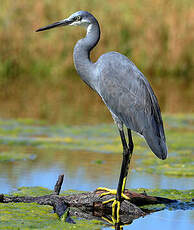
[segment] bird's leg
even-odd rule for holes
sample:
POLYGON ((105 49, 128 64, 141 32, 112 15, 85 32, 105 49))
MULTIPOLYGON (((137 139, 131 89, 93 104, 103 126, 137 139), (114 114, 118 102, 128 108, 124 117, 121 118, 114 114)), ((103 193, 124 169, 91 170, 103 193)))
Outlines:
POLYGON ((130 162, 132 156, 133 148, 133 143, 131 131, 130 129, 127 129, 128 133, 128 146, 125 139, 125 136, 123 130, 121 131, 120 132, 121 139, 123 147, 123 160, 121 170, 119 182, 117 190, 117 198, 118 200, 121 199, 121 195, 119 194, 123 194, 125 189, 126 182, 129 168, 130 162))
POLYGON ((130 154, 128 146, 126 141, 125 136, 123 129, 121 130, 119 130, 122 143, 123 147, 123 159, 121 169, 119 181, 117 189, 117 193, 116 198, 117 201, 121 201, 121 198, 122 194, 124 191, 126 183, 127 176, 128 172, 128 168, 130 159, 130 154))
POLYGON ((130 161, 132 155, 133 149, 133 143, 132 139, 131 130, 130 129, 126 130, 128 131, 128 135, 129 143, 127 144, 125 137, 124 131, 123 129, 119 129, 121 139, 123 148, 123 158, 120 175, 119 181, 118 185, 117 190, 112 190, 104 188, 98 188, 99 190, 102 189, 106 190, 107 192, 101 194, 101 196, 110 194, 114 194, 116 195, 116 199, 113 199, 115 198, 103 202, 104 204, 109 202, 112 201, 113 201, 112 208, 112 218, 114 223, 118 223, 120 219, 119 213, 120 209, 120 203, 123 198, 129 200, 130 198, 124 194, 125 187, 126 183, 127 177, 130 161))
POLYGON ((133 150, 133 143, 132 138, 131 131, 132 130, 128 129, 128 137, 129 141, 128 146, 125 137, 125 135, 123 129, 121 130, 119 130, 122 143, 123 147, 123 158, 120 175, 117 191, 116 198, 116 200, 114 201, 112 206, 113 208, 112 212, 114 216, 116 216, 117 221, 118 224, 120 218, 119 214, 120 208, 120 203, 122 199, 122 198, 129 199, 131 199, 125 195, 124 194, 125 187, 128 173, 129 166, 133 150), (116 209, 116 215, 115 214, 115 206, 117 206, 116 209))
POLYGON ((130 129, 127 129, 128 133, 128 144, 130 155, 130 160, 133 152, 134 145, 133 144, 133 143, 131 131, 130 129))
POLYGON ((130 162, 132 156, 133 150, 133 143, 131 131, 130 129, 127 129, 128 133, 128 145, 127 145, 124 134, 123 130, 119 132, 121 133, 120 134, 123 146, 123 159, 121 171, 120 176, 117 192, 117 197, 121 199, 120 195, 119 195, 121 190, 121 194, 123 194, 125 189, 126 182, 129 168, 130 162))
MULTIPOLYGON (((113 208, 115 205, 116 203, 114 202, 122 200, 121 199, 121 195, 124 199, 129 199, 123 192, 125 188, 126 181, 128 169, 128 159, 129 151, 128 146, 126 141, 124 132, 123 127, 119 129, 121 139, 123 147, 123 158, 121 170, 119 182, 117 190, 113 189, 109 189, 104 187, 100 187, 96 189, 99 190, 103 190, 107 191, 103 193, 99 196, 111 195, 109 194, 116 195, 116 201, 115 198, 113 198, 103 202, 104 204, 109 202, 113 201, 113 208)), ((113 209, 114 212, 114 207, 113 209)))

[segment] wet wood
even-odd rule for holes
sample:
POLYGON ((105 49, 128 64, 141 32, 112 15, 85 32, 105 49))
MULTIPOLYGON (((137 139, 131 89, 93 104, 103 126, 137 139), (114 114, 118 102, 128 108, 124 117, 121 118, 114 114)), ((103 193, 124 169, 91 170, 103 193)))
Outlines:
MULTIPOLYGON (((69 213, 69 207, 70 209, 70 213, 79 214, 80 212, 79 216, 88 215, 86 216, 91 216, 91 214, 97 216, 111 215, 112 209, 111 202, 103 205, 103 201, 116 197, 113 195, 108 195, 101 197, 100 196, 101 193, 106 192, 103 190, 98 190, 91 192, 80 193, 76 194, 72 194, 64 196, 59 196, 59 195, 63 181, 63 175, 60 175, 56 183, 53 194, 42 196, 33 197, 31 196, 11 196, 0 194, 0 203, 7 203, 12 202, 16 203, 21 202, 26 203, 30 203, 34 202, 41 205, 48 205, 52 206, 54 210, 60 218, 67 210, 69 213), (72 212, 71 208, 75 208, 79 210, 79 212, 72 212)), ((177 201, 165 198, 153 196, 149 196, 145 193, 140 193, 132 192, 126 189, 124 193, 131 199, 129 200, 122 200, 121 205, 120 214, 123 215, 132 217, 134 219, 147 214, 138 207, 139 206, 151 204, 159 204, 163 203, 165 204, 175 202, 177 201)))
MULTIPOLYGON (((53 206, 54 209, 59 216, 63 214, 67 207, 73 207, 78 208, 83 211, 101 211, 107 213, 111 213, 112 208, 111 203, 111 202, 106 204, 102 204, 102 202, 107 200, 108 199, 114 198, 114 196, 110 195, 105 196, 103 197, 99 197, 99 192, 94 191, 94 192, 81 193, 77 194, 73 194, 65 196, 61 196, 53 194, 42 196, 35 197, 29 196, 6 196, 2 194, 0 197, 0 202, 3 203, 8 203, 12 202, 17 203, 21 202, 26 203, 37 203, 41 205, 48 205, 53 206)), ((142 210, 134 204, 126 200, 124 200, 121 204, 121 209, 120 213, 139 215, 143 215, 144 214, 142 210)))
POLYGON ((62 175, 60 175, 59 174, 58 179, 55 185, 54 189, 54 193, 52 194, 59 195, 63 181, 64 177, 63 173, 62 175))

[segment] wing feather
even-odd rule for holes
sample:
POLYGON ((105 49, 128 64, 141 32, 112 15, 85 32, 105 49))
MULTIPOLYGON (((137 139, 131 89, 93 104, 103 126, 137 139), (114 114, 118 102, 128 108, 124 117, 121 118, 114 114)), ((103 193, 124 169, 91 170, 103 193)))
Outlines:
POLYGON ((108 53, 108 60, 106 56, 104 58, 107 60, 102 62, 107 64, 103 66, 99 80, 99 93, 105 103, 111 112, 117 117, 129 128, 143 135, 152 151, 161 159, 165 159, 167 155, 167 151, 166 142, 162 119, 158 102, 156 97, 149 83, 142 73, 138 70, 136 66, 126 57, 118 53, 108 53))

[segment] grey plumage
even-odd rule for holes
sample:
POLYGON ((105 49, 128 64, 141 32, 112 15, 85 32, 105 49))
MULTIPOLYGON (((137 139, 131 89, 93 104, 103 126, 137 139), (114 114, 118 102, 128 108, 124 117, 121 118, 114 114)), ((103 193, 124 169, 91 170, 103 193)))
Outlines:
POLYGON ((100 39, 100 27, 95 17, 88 12, 84 11, 80 11, 73 14, 68 18, 56 23, 39 29, 38 31, 49 29, 57 26, 72 25, 82 26, 87 29, 87 33, 85 37, 77 42, 75 46, 73 55, 75 67, 82 80, 98 93, 110 111, 119 129, 123 130, 123 124, 128 128, 142 135, 155 155, 161 159, 165 159, 167 156, 167 149, 165 135, 160 110, 157 99, 149 83, 142 73, 138 69, 126 56, 116 52, 111 52, 104 54, 94 63, 91 62, 90 57, 90 52, 100 39))
POLYGON ((100 69, 101 74, 98 80, 99 89, 98 90, 100 95, 105 103, 109 109, 117 118, 122 123, 128 128, 139 133, 143 135, 152 151, 161 159, 165 159, 167 154, 167 150, 165 141, 165 137, 162 120, 158 103, 153 91, 150 85, 146 79, 143 75, 137 68, 129 59, 124 56, 120 54, 115 52, 111 52, 104 55, 97 61, 97 68, 100 69), (102 65, 102 63, 106 63, 106 65, 102 65))

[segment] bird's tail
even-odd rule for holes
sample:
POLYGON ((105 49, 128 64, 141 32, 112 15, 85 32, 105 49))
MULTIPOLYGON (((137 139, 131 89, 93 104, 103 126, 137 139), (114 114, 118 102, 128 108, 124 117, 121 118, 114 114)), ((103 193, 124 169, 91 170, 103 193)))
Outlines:
POLYGON ((163 160, 167 158, 167 154, 168 152, 167 148, 165 135, 163 125, 161 122, 160 126, 156 125, 155 121, 152 122, 152 127, 149 129, 144 130, 143 135, 147 143, 155 155, 159 158, 163 160))

